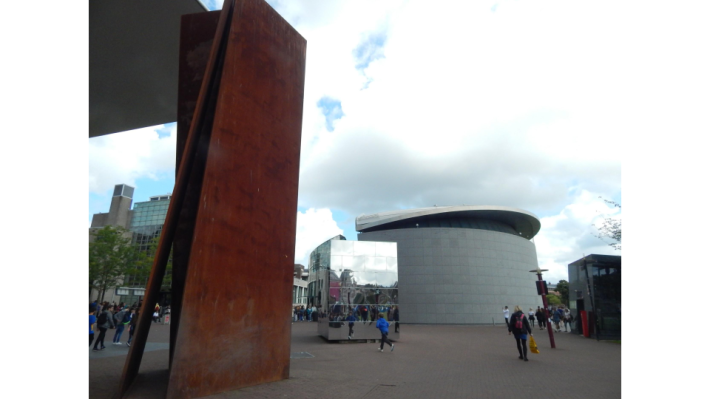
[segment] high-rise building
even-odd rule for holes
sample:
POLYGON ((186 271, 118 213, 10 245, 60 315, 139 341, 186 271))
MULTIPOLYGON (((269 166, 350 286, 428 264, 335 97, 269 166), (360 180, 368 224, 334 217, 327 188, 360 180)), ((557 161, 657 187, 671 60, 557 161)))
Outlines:
POLYGON ((128 229, 131 223, 132 214, 131 207, 134 190, 134 187, 123 184, 119 184, 115 186, 109 212, 107 213, 98 213, 93 215, 90 229, 97 229, 109 225, 122 227, 128 229))
MULTIPOLYGON (((93 215, 90 232, 106 226, 120 226, 130 231, 126 234, 131 238, 132 244, 137 245, 140 251, 148 251, 153 240, 160 236, 165 220, 171 197, 170 194, 149 197, 149 201, 135 203, 131 211, 131 204, 135 188, 124 184, 117 184, 114 189, 114 193, 108 213, 98 213, 93 215)), ((144 295, 147 282, 147 275, 143 273, 139 275, 127 275, 121 285, 112 290, 107 291, 104 297, 106 301, 124 302, 130 304, 138 301, 140 297, 144 295)), ((91 294, 91 299, 97 298, 98 294, 95 289, 91 294)))

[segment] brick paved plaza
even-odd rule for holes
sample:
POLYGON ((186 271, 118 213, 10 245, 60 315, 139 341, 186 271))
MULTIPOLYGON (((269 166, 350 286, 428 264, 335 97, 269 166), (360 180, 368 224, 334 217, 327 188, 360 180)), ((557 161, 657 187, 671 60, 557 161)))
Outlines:
MULTIPOLYGON (((551 349, 546 331, 534 330, 541 354, 529 354, 529 362, 519 361, 515 341, 504 326, 460 326, 402 325, 400 340, 395 342, 395 350, 391 353, 386 344, 384 353, 378 352, 379 343, 327 343, 316 334, 316 323, 301 322, 292 325, 292 353, 307 352, 315 357, 291 359, 290 379, 210 396, 208 398, 501 398, 523 397, 528 398, 621 398, 621 345, 582 337, 566 333, 555 333, 557 348, 551 349)), ((163 398, 167 389, 169 325, 152 324, 139 375, 128 398, 163 398)), ((122 337, 123 346, 110 345, 114 330, 109 330, 106 338, 107 348, 103 351, 89 353, 89 392, 92 399, 110 399, 116 392, 128 349, 125 345, 127 334, 122 337)))

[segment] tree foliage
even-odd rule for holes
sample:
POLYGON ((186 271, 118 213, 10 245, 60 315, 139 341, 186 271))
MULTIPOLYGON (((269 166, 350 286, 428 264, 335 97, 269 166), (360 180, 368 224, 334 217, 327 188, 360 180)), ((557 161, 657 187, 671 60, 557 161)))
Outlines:
POLYGON ((93 239, 89 245, 89 288, 98 290, 100 299, 102 302, 106 291, 119 285, 122 281, 124 276, 139 259, 141 255, 131 243, 131 233, 125 229, 117 226, 106 226, 92 233, 93 239))
POLYGON ((546 296, 547 298, 548 305, 555 306, 562 304, 560 297, 554 294, 549 294, 546 296))
MULTIPOLYGON (((598 232, 595 236, 604 241, 610 238, 613 242, 608 244, 617 250, 621 250, 621 228, 622 226, 621 219, 612 218, 612 217, 603 218, 602 225, 597 227, 598 232)), ((603 199, 603 201, 617 208, 621 209, 621 205, 615 201, 603 199)))
POLYGON ((560 280, 557 285, 555 291, 559 292, 560 294, 560 299, 562 303, 566 306, 569 306, 569 283, 565 280, 560 280))
MULTIPOLYGON (((156 254, 160 236, 156 236, 151 240, 147 250, 141 251, 137 260, 127 271, 130 276, 132 281, 139 282, 143 286, 147 281, 150 275, 154 261, 155 254, 156 254)), ((162 280, 161 289, 168 290, 171 288, 172 278, 172 248, 171 250, 166 268, 166 272, 162 280)))

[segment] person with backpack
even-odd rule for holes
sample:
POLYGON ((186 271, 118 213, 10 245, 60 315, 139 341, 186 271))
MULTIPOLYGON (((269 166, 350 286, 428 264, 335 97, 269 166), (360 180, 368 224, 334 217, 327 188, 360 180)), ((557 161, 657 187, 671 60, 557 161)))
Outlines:
POLYGON ((120 311, 114 315, 114 321, 116 325, 116 331, 113 338, 113 345, 123 345, 120 341, 121 337, 125 327, 130 321, 131 315, 127 308, 120 311))
POLYGON ((528 321, 520 307, 516 305, 512 317, 508 326, 509 335, 513 334, 515 338, 517 347, 519 354, 519 359, 523 359, 524 361, 528 361, 527 354, 527 334, 533 335, 528 321))
POLYGON ((107 329, 114 327, 112 309, 114 308, 110 306, 108 308, 104 307, 103 311, 101 313, 98 318, 97 325, 100 332, 97 339, 95 345, 94 343, 93 351, 97 351, 105 349, 104 343, 104 339, 106 334, 107 329))
POLYGON ((389 323, 384 319, 384 314, 380 313, 375 327, 381 331, 381 342, 378 350, 382 353, 385 342, 389 344, 391 348, 390 351, 394 351, 394 344, 387 338, 388 332, 389 323))

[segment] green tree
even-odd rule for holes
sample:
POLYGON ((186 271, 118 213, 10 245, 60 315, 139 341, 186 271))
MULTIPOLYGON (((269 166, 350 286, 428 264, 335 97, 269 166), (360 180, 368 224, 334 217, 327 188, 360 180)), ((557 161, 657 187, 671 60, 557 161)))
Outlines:
MULTIPOLYGON (((152 270, 155 256, 159 242, 160 236, 156 236, 149 242, 147 250, 139 251, 138 259, 127 271, 134 286, 140 285, 145 286, 152 270)), ((166 272, 163 278, 161 286, 161 290, 168 290, 171 288, 172 276, 172 247, 166 268, 166 272)))
MULTIPOLYGON (((608 217, 603 219, 601 226, 597 227, 599 233, 594 236, 604 241, 610 238, 613 242, 608 244, 617 250, 621 250, 621 228, 622 226, 621 219, 610 217, 608 217)), ((614 201, 603 199, 606 203, 613 205, 616 208, 621 209, 621 205, 614 201)))
POLYGON ((559 292, 560 294, 560 299, 562 303, 566 306, 569 306, 569 283, 565 280, 560 280, 557 285, 555 291, 559 292))
POLYGON ((554 294, 550 294, 546 295, 548 303, 548 305, 556 306, 562 304, 560 297, 554 294))
POLYGON ((117 286, 122 280, 126 273, 141 256, 135 247, 131 245, 131 233, 125 229, 117 226, 106 226, 92 233, 92 239, 89 245, 89 289, 98 289, 100 301, 103 301, 106 291, 117 286))

